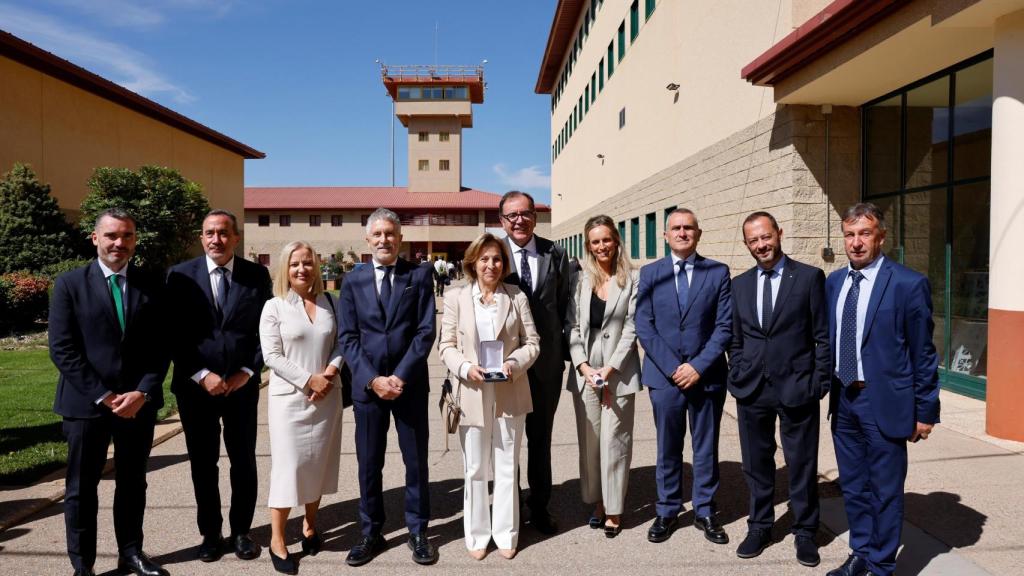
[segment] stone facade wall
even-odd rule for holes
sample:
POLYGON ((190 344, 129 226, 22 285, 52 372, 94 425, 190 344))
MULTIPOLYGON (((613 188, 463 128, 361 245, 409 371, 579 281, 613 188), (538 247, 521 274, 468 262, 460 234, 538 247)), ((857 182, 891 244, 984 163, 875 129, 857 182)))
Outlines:
POLYGON ((831 270, 845 264, 838 213, 860 198, 860 109, 848 107, 833 108, 829 130, 828 196, 824 193, 826 119, 819 107, 786 105, 758 122, 641 181, 608 200, 553 228, 554 238, 564 239, 582 233, 586 219, 600 212, 627 223, 626 242, 630 239, 629 221, 640 217, 640 257, 636 263, 641 265, 663 256, 664 209, 674 206, 691 208, 697 215, 703 232, 698 251, 703 255, 727 263, 736 275, 754 264, 742 241, 741 223, 752 211, 767 210, 775 216, 784 232, 783 249, 800 261, 831 270), (655 212, 657 252, 652 259, 646 254, 646 214, 655 212), (821 256, 829 238, 836 258, 827 262, 821 256))

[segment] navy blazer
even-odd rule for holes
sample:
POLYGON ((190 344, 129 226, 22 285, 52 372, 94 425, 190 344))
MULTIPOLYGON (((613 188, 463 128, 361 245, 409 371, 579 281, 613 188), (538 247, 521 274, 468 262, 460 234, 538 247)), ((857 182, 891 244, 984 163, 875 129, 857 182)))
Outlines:
POLYGON ((85 266, 65 273, 57 278, 50 303, 49 320, 49 354, 60 374, 53 408, 56 413, 66 418, 97 418, 108 410, 95 402, 107 392, 122 393, 137 390, 150 395, 149 409, 157 409, 163 405, 162 384, 168 368, 168 358, 164 336, 165 322, 162 278, 129 265, 126 274, 125 330, 123 338, 109 286, 96 260, 85 266))
POLYGON ((729 270, 725 264, 697 255, 695 259, 686 310, 679 311, 675 281, 675 269, 670 255, 641 267, 636 312, 636 333, 645 353, 642 370, 642 383, 652 388, 663 388, 676 386, 670 377, 680 364, 689 363, 701 376, 699 382, 705 390, 720 390, 727 384, 727 363, 724 353, 731 339, 732 329, 732 303, 729 270))
POLYGON ((377 396, 365 390, 374 377, 396 375, 406 383, 406 394, 426 394, 429 389, 427 360, 436 337, 435 305, 432 274, 426 267, 416 266, 401 258, 396 261, 393 277, 392 297, 386 319, 377 297, 374 266, 368 265, 348 274, 341 289, 338 311, 338 336, 344 358, 353 375, 352 397, 355 402, 369 402, 377 396))
POLYGON ((760 269, 757 265, 732 280, 733 308, 733 331, 729 354, 729 392, 738 399, 746 398, 757 390, 766 371, 774 385, 782 405, 794 407, 817 401, 825 396, 830 389, 833 363, 829 336, 824 272, 818 268, 803 264, 787 256, 768 327, 762 329, 757 306, 762 295, 757 288, 760 269))
MULTIPOLYGON (((869 398, 878 426, 885 435, 892 438, 909 438, 916 429, 916 422, 933 424, 939 421, 938 357, 933 341, 934 324, 930 284, 926 276, 885 258, 878 271, 869 302, 861 345, 861 356, 865 382, 870 391, 869 398)), ((829 274, 826 285, 829 313, 831 349, 835 350, 837 324, 836 313, 840 291, 850 268, 844 267, 829 274)), ((835 413, 841 387, 838 378, 833 378, 831 412, 835 413)))
POLYGON ((218 321, 205 254, 175 266, 170 269, 167 281, 171 305, 174 340, 172 349, 174 365, 172 389, 177 395, 182 386, 196 386, 191 377, 204 368, 226 378, 245 367, 253 370, 253 379, 259 379, 263 364, 259 335, 259 322, 264 304, 272 297, 271 278, 265 266, 235 256, 223 321, 218 321))

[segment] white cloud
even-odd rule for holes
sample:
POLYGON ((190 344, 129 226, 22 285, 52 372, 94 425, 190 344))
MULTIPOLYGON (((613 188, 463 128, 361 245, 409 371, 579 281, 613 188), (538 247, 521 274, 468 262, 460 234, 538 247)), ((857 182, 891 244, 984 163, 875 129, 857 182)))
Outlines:
POLYGON ((550 189, 550 175, 543 173, 540 166, 534 165, 515 170, 510 172, 503 162, 493 165, 493 170, 503 184, 514 189, 528 190, 533 189, 550 189))
POLYGON ((194 101, 195 97, 160 74, 146 55, 126 46, 99 38, 40 13, 0 4, 0 25, 5 30, 42 48, 105 77, 130 90, 149 97, 165 94, 178 103, 188 103, 194 101))
POLYGON ((215 18, 224 17, 232 8, 235 2, 231 0, 49 0, 50 3, 75 10, 107 26, 141 29, 153 28, 163 24, 168 18, 168 13, 187 11, 208 14, 215 18))

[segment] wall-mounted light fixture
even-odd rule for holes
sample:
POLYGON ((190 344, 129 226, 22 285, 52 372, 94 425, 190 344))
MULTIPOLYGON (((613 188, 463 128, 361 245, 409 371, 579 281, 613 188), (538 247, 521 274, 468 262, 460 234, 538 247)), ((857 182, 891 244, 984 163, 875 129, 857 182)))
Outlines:
POLYGON ((678 91, 680 87, 680 85, 676 83, 672 82, 673 83, 669 83, 666 87, 667 90, 672 91, 678 91))
POLYGON ((604 165, 605 157, 603 154, 599 153, 596 156, 596 158, 601 160, 601 165, 604 165))

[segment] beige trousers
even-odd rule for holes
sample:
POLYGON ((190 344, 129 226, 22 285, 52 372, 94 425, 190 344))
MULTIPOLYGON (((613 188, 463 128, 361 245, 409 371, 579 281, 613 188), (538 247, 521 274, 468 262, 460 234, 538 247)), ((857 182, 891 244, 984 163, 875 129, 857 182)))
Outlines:
POLYGON ((579 444, 579 458, 581 493, 583 501, 588 504, 603 502, 606 514, 617 515, 622 513, 627 492, 632 452, 635 405, 635 394, 611 398, 611 408, 602 406, 597 392, 585 384, 581 393, 573 392, 573 396, 579 444))

